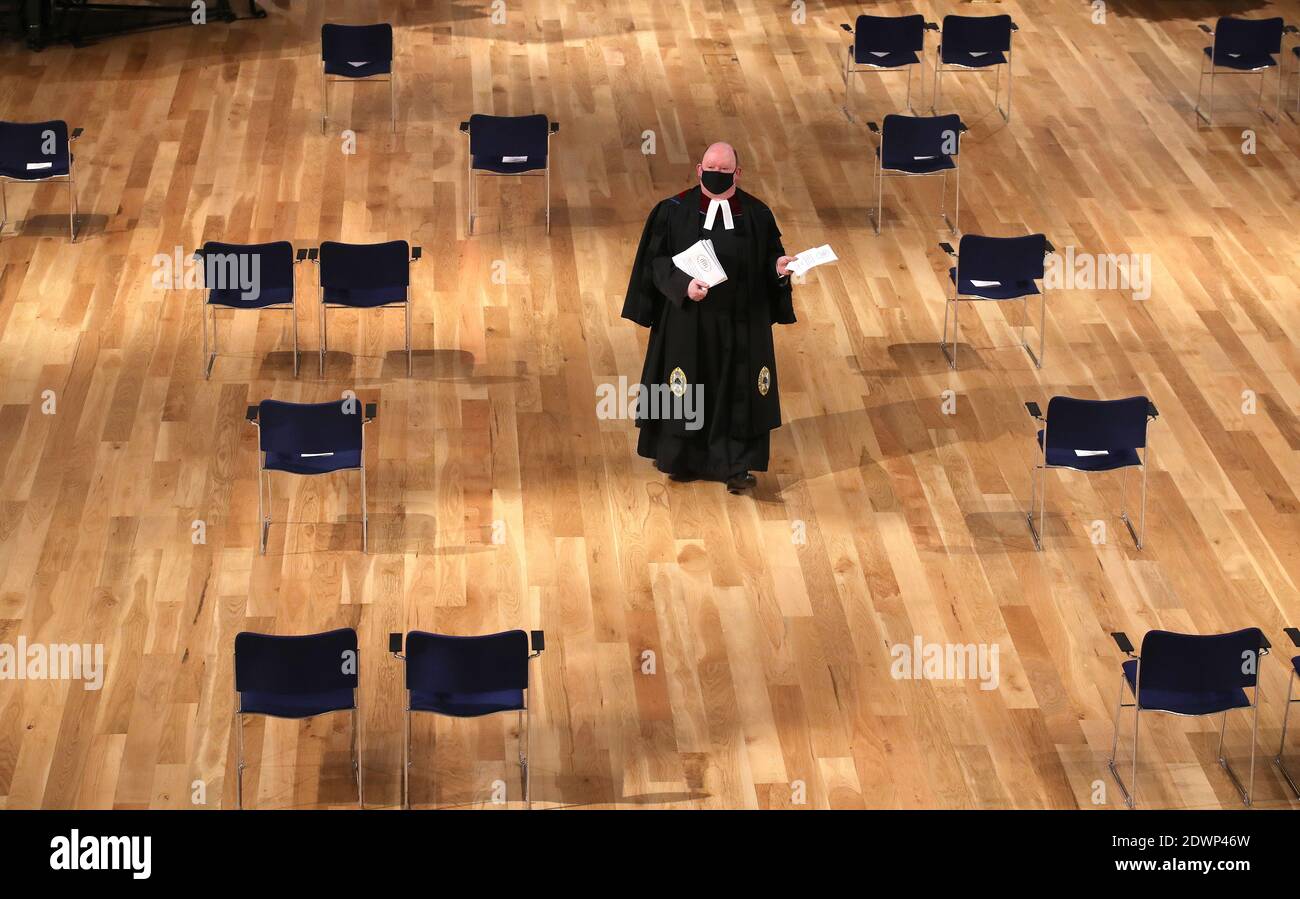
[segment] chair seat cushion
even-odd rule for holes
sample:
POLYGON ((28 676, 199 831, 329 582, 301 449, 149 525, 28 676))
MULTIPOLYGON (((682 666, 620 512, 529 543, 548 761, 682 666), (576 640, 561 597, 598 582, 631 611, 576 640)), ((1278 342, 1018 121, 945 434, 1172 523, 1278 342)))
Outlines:
MULTIPOLYGON (((1047 453, 1047 465, 1068 468, 1081 471, 1104 471, 1140 465, 1141 461, 1136 449, 1108 449, 1104 453, 1094 450, 1077 451, 1069 448, 1048 448, 1047 453)), ((1042 445, 1044 430, 1038 430, 1037 441, 1042 445)))
MULTIPOLYGON (((919 157, 899 157, 891 154, 890 159, 882 163, 882 167, 886 170, 903 172, 909 174, 928 174, 955 169, 956 165, 951 156, 945 155, 919 157)), ((880 149, 876 148, 876 154, 880 156, 880 149)))
POLYGON ((0 162, 0 176, 16 180, 33 181, 56 177, 63 177, 69 174, 69 158, 46 157, 16 162, 11 160, 0 162), (29 165, 38 167, 28 168, 29 165))
MULTIPOLYGON (((1186 715, 1204 715, 1235 709, 1250 707, 1250 701, 1243 689, 1237 688, 1224 691, 1187 691, 1158 690, 1143 686, 1139 704, 1143 710, 1154 710, 1186 715)), ((1136 695, 1139 660, 1132 659, 1124 662, 1122 666, 1124 675, 1132 692, 1136 695)))
POLYGON ((391 60, 372 62, 364 62, 359 66, 351 64, 362 60, 341 61, 326 60, 324 64, 324 70, 326 74, 351 78, 361 78, 390 73, 392 69, 391 60))
POLYGON ((942 63, 946 65, 956 65, 968 68, 981 68, 1006 64, 1006 55, 1001 51, 990 51, 986 52, 972 51, 951 51, 941 48, 942 63))
POLYGON ((919 63, 919 58, 914 51, 894 51, 886 52, 863 50, 854 47, 854 60, 856 64, 865 65, 881 68, 895 68, 919 63))
MULTIPOLYGON (((1231 55, 1220 50, 1214 57, 1213 65, 1243 71, 1255 71, 1276 66, 1277 62, 1272 55, 1265 53, 1258 53, 1231 55)), ((1205 47, 1202 53, 1207 57, 1211 56, 1212 47, 1205 47)))
POLYGON ((267 451, 265 455, 265 469, 282 471, 302 475, 322 474, 341 470, 361 468, 361 450, 355 449, 336 452, 329 455, 308 455, 267 451))
POLYGON ((339 689, 322 692, 308 693, 277 693, 258 691, 245 691, 240 694, 240 713, 261 714, 284 718, 304 718, 333 711, 348 710, 354 708, 354 692, 350 689, 339 689))
POLYGON ((371 308, 396 303, 404 303, 407 298, 407 289, 404 285, 388 287, 345 289, 341 288, 325 288, 323 292, 324 303, 335 304, 363 308, 371 308))
MULTIPOLYGON (((970 279, 963 277, 958 287, 958 295, 973 296, 990 300, 1005 300, 1016 299, 1039 294, 1037 286, 1033 280, 1004 282, 993 284, 976 283, 970 279)), ((956 281, 956 267, 950 267, 948 271, 950 281, 956 281)))
POLYGON ((255 309, 272 305, 290 303, 295 298, 292 286, 283 288, 263 288, 255 298, 245 298, 244 291, 236 289, 216 289, 209 291, 207 302, 211 305, 242 309, 255 309))
POLYGON ((410 695, 411 710, 430 712, 457 717, 475 717, 505 711, 524 709, 523 690, 507 690, 487 692, 457 693, 411 690, 410 695))
POLYGON ((529 157, 527 161, 517 162, 506 162, 500 157, 477 155, 473 157, 472 168, 477 171, 488 171, 500 174, 518 174, 545 169, 547 164, 546 156, 536 157, 529 157))

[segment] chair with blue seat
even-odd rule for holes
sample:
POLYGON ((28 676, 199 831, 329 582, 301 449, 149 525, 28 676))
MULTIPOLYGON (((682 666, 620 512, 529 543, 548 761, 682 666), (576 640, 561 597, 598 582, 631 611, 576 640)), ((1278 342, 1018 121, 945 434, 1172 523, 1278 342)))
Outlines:
POLYGON ((1277 116, 1270 116, 1262 105, 1264 88, 1268 70, 1277 66, 1279 70, 1279 79, 1277 105, 1279 114, 1283 90, 1281 69, 1277 57, 1281 52, 1285 24, 1283 18, 1253 19, 1220 17, 1213 29, 1203 23, 1197 26, 1212 38, 1212 45, 1203 48, 1201 68, 1194 113, 1208 124, 1212 124, 1215 93, 1215 77, 1222 75, 1259 74, 1261 79, 1257 101, 1259 110, 1268 120, 1275 121, 1277 116), (1202 91, 1206 75, 1210 76, 1209 105, 1208 114, 1200 111, 1202 91))
POLYGON ((259 502, 260 552, 265 555, 271 521, 271 497, 269 471, 279 471, 302 476, 318 475, 344 471, 360 472, 363 537, 363 552, 368 551, 368 519, 365 470, 364 426, 376 418, 377 404, 365 404, 363 413, 359 400, 353 395, 342 400, 311 404, 302 404, 268 400, 247 408, 247 420, 258 428, 260 461, 258 473, 259 502))
POLYGON ((1147 424, 1160 415, 1154 404, 1145 395, 1116 400, 1094 400, 1055 396, 1049 402, 1046 418, 1036 402, 1025 403, 1030 415, 1044 425, 1036 435, 1038 459, 1031 476, 1031 495, 1027 519, 1036 550, 1042 551, 1042 527, 1045 517, 1046 469, 1067 469, 1084 472, 1122 471, 1120 513, 1139 551, 1143 546, 1145 519, 1147 471, 1150 453, 1147 438, 1147 424), (1142 472, 1140 525, 1136 531, 1127 513, 1125 501, 1127 470, 1138 466, 1142 472), (1034 505, 1039 505, 1039 526, 1035 526, 1034 505))
POLYGON ((559 131, 559 123, 549 121, 547 115, 499 116, 473 114, 469 120, 460 123, 460 131, 468 137, 468 232, 472 235, 478 200, 476 175, 503 176, 542 176, 545 180, 546 206, 545 216, 546 232, 550 234, 550 137, 559 131))
POLYGON ((83 129, 77 128, 69 132, 66 122, 59 120, 34 123, 0 122, 0 230, 8 222, 6 184, 17 183, 28 184, 49 182, 66 183, 69 189, 70 201, 69 221, 71 242, 76 241, 77 205, 73 169, 75 158, 69 146, 83 134, 83 129))
POLYGON ((453 636, 413 631, 406 636, 404 655, 401 633, 390 634, 390 652, 405 662, 407 697, 403 762, 403 807, 410 808, 410 787, 412 712, 423 712, 458 718, 472 718, 512 711, 517 713, 520 733, 519 760, 525 804, 531 809, 531 790, 528 758, 530 743, 531 704, 529 700, 529 662, 542 654, 545 644, 543 631, 513 630, 485 636, 453 636))
POLYGON ((1216 757, 1247 807, 1251 802, 1260 698, 1259 665, 1271 647, 1260 629, 1252 627, 1230 633, 1214 635, 1190 635, 1157 630, 1149 631, 1142 640, 1141 655, 1135 655, 1131 641, 1122 631, 1111 635, 1128 660, 1123 662, 1119 696, 1114 725, 1114 739, 1108 767, 1130 809, 1136 806, 1140 713, 1161 712, 1187 717, 1223 714, 1216 757), (1249 708, 1253 713, 1249 779, 1244 788, 1223 752, 1228 711, 1249 708), (1116 761, 1122 709, 1134 708, 1134 727, 1131 789, 1122 781, 1116 761), (1126 694, 1132 697, 1132 703, 1124 703, 1126 694))
POLYGON ((390 114, 392 131, 396 131, 394 54, 393 29, 389 23, 369 25, 324 24, 321 28, 323 93, 322 133, 326 131, 329 108, 329 83, 369 81, 390 83, 390 114))
POLYGON ((306 260, 306 250, 300 250, 295 258, 293 246, 287 241, 258 244, 234 244, 208 241, 193 255, 203 276, 203 317, 202 326, 205 379, 210 377, 218 353, 217 310, 284 310, 290 312, 293 341, 293 370, 296 377, 299 369, 298 331, 294 266, 306 260), (209 343, 209 314, 212 320, 212 337, 209 343))
POLYGON ((235 724, 237 743, 237 807, 243 809, 243 773, 245 768, 243 734, 245 716, 251 715, 300 720, 340 711, 351 712, 351 761, 357 784, 359 806, 364 807, 358 665, 358 638, 353 628, 343 628, 323 633, 298 636, 279 636, 248 632, 238 633, 234 643, 235 695, 235 724))
POLYGON ((883 118, 883 128, 875 122, 868 122, 868 128, 878 140, 875 150, 878 203, 873 224, 876 233, 880 234, 883 209, 883 185, 885 177, 942 175, 941 217, 954 235, 958 229, 960 194, 960 170, 958 164, 961 136, 967 129, 958 115, 930 116, 910 116, 891 114, 883 118), (955 173, 954 217, 950 221, 946 212, 946 181, 949 170, 955 173))
POLYGON ((1037 368, 1041 368, 1045 347, 1045 294, 1041 293, 1035 282, 1044 278, 1046 256, 1054 251, 1053 245, 1041 234, 1002 238, 967 234, 962 237, 956 251, 946 241, 938 246, 954 259, 955 265, 947 270, 953 286, 952 295, 946 299, 942 349, 953 370, 957 368, 957 346, 959 338, 958 303, 965 301, 993 301, 1022 300, 1024 305, 1020 337, 1022 345, 1037 368), (1036 356, 1025 339, 1025 324, 1028 318, 1028 297, 1040 294, 1040 349, 1036 356), (947 338, 949 309, 953 312, 953 338, 951 354, 947 338))
MULTIPOLYGON (((1292 791, 1300 798, 1300 788, 1290 774, 1283 761, 1290 704, 1300 701, 1294 694, 1294 687, 1297 676, 1300 675, 1300 654, 1291 658, 1288 677, 1288 688, 1278 752, 1274 759, 1275 763, 1292 791)), ((1293 627, 1288 627, 1283 629, 1295 647, 1300 648, 1300 629, 1293 627)))
POLYGON ((373 309, 380 308, 403 308, 405 315, 405 345, 408 377, 412 372, 410 266, 422 258, 422 247, 412 247, 405 241, 398 240, 374 244, 355 244, 327 241, 322 243, 318 252, 314 249, 308 251, 308 258, 319 262, 320 314, 319 371, 324 374, 327 351, 327 310, 333 308, 373 309))
MULTIPOLYGON (((920 64, 924 56, 925 37, 927 30, 938 30, 937 24, 925 20, 924 16, 918 14, 901 16, 858 15, 853 26, 843 22, 842 29, 853 35, 853 41, 848 48, 844 68, 845 91, 844 111, 849 120, 853 120, 851 108, 852 74, 907 70, 906 108, 912 112, 912 70, 920 64)), ((921 87, 924 91, 924 68, 921 72, 921 87)))
POLYGON ((995 76, 994 109, 998 111, 1006 122, 1010 121, 1012 94, 1012 36, 1019 28, 1008 14, 991 16, 971 16, 949 15, 943 18, 939 51, 936 62, 932 111, 937 108, 941 100, 941 74, 946 71, 972 71, 993 69, 995 76), (1000 73, 1004 65, 1008 70, 1008 86, 1005 111, 998 104, 1000 89, 1000 73))

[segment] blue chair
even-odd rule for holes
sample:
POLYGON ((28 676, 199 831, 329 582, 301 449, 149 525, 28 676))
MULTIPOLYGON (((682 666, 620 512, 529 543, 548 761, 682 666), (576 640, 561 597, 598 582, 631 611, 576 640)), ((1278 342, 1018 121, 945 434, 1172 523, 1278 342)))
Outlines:
POLYGON ((343 628, 323 633, 299 636, 279 636, 248 632, 238 633, 234 645, 237 753, 237 807, 243 809, 243 774, 245 767, 243 737, 244 717, 250 715, 289 719, 303 719, 340 711, 351 712, 351 761, 357 783, 359 806, 364 807, 358 679, 358 641, 355 629, 343 628))
POLYGON ((405 343, 408 377, 412 372, 410 282, 410 266, 422 257, 422 248, 400 240, 374 244, 352 244, 327 241, 322 243, 318 256, 315 250, 308 250, 308 258, 319 261, 320 325, 319 372, 324 375, 327 350, 327 309, 332 308, 372 309, 377 308, 403 308, 405 315, 405 343))
MULTIPOLYGON (((1288 677, 1288 688, 1287 699, 1284 709, 1284 715, 1278 752, 1274 760, 1280 771, 1293 792, 1300 798, 1300 789, 1285 766, 1283 759, 1290 705, 1294 702, 1300 702, 1300 698, 1293 698, 1295 680, 1300 671, 1300 654, 1290 659, 1290 671, 1288 677)), ((1300 648, 1300 629, 1289 627, 1283 629, 1295 647, 1300 648)))
MULTIPOLYGON (((924 55, 925 35, 927 30, 938 30, 938 26, 919 15, 887 16, 859 15, 853 27, 844 22, 840 28, 853 35, 853 43, 848 46, 844 71, 845 89, 844 113, 852 122, 851 99, 851 75, 864 72, 907 71, 907 109, 914 112, 911 101, 912 70, 920 64, 924 55)), ((921 88, 924 89, 924 74, 921 70, 921 88)))
POLYGON ((0 230, 8 222, 5 185, 11 183, 65 182, 69 188, 70 202, 70 234, 72 243, 76 241, 77 203, 73 172, 74 157, 69 146, 84 133, 82 128, 76 128, 70 134, 66 122, 56 120, 47 122, 31 123, 0 122, 0 230))
POLYGON ((1025 304, 1021 327, 1021 343, 1037 368, 1041 368, 1045 345, 1045 294, 1040 301, 1040 350, 1036 356, 1025 340, 1025 323, 1028 317, 1028 297, 1041 294, 1035 282, 1045 276, 1044 260, 1055 248, 1041 233, 1019 237, 1000 238, 963 234, 956 252, 946 241, 939 247, 955 260, 955 265, 947 270, 953 285, 952 296, 946 300, 942 349, 952 369, 957 369, 956 353, 959 338, 958 303, 962 301, 1002 301, 1020 299, 1025 304), (953 314, 954 335, 950 354, 947 341, 949 308, 953 314))
POLYGON ((471 718, 512 711, 517 712, 520 737, 519 761, 525 802, 531 809, 531 795, 529 766, 531 707, 529 700, 529 666, 531 659, 540 656, 545 646, 544 631, 514 630, 491 635, 462 637, 412 631, 407 635, 404 656, 401 633, 390 634, 390 652, 405 662, 407 696, 403 765, 403 807, 410 808, 409 787, 411 760, 412 712, 424 712, 459 718, 471 718))
POLYGON ((387 81, 390 86, 390 114, 392 131, 396 131, 394 54, 393 30, 391 24, 357 25, 323 24, 321 31, 324 110, 322 117, 322 133, 326 132, 329 107, 329 82, 387 81))
POLYGON ((546 204, 546 233, 550 234, 550 182, 549 149, 550 137, 558 132, 559 124, 548 120, 545 114, 517 116, 497 116, 473 114, 468 122, 460 122, 460 131, 469 138, 468 163, 468 233, 472 234, 477 206, 476 174, 499 176, 543 176, 545 180, 546 204))
POLYGON ((1119 697, 1114 726, 1114 740, 1108 766, 1129 808, 1136 807, 1139 722, 1141 712, 1162 712, 1189 717, 1223 714, 1216 756, 1247 807, 1251 804, 1260 694, 1258 675, 1260 660, 1272 648, 1260 629, 1252 627, 1230 633, 1204 636, 1152 630, 1144 637, 1140 656, 1134 655, 1132 643, 1122 631, 1111 634, 1117 645, 1129 658, 1123 663, 1119 697), (1253 709, 1249 784, 1244 788, 1222 752, 1228 712, 1235 709, 1253 709), (1116 762, 1122 709, 1134 708, 1134 742, 1130 791, 1121 778, 1116 762), (1133 703, 1124 703, 1125 695, 1132 695, 1133 703), (1253 696, 1247 696, 1246 689, 1252 689, 1253 696))
POLYGON ((368 552, 368 516, 366 494, 364 440, 364 425, 375 419, 377 412, 376 404, 366 404, 363 413, 354 395, 343 400, 312 404, 303 404, 266 400, 256 406, 247 406, 247 420, 259 429, 259 499, 260 553, 265 555, 270 525, 271 498, 269 472, 277 471, 306 476, 342 471, 360 472, 363 534, 363 552, 368 552))
POLYGON ((875 233, 880 235, 883 210, 883 182, 885 176, 942 176, 941 215, 953 235, 958 231, 960 177, 958 163, 961 136, 968 129, 956 114, 940 116, 919 116, 887 115, 883 121, 883 129, 875 122, 868 122, 868 129, 879 139, 875 151, 878 201, 874 223, 875 233), (949 170, 954 172, 956 181, 953 219, 949 221, 946 211, 946 180, 949 170))
POLYGON ((287 241, 258 244, 232 244, 208 241, 193 255, 203 274, 203 320, 202 324, 205 379, 209 379, 219 350, 216 313, 218 309, 241 310, 286 310, 291 313, 293 342, 293 370, 296 377, 299 369, 298 331, 294 265, 307 259, 306 250, 300 250, 295 261, 293 246, 287 241), (211 350, 208 332, 209 309, 212 320, 211 350))
POLYGON ((1120 516, 1130 532, 1138 549, 1142 549, 1145 521, 1147 464, 1150 452, 1147 443, 1147 423, 1160 415, 1155 406, 1147 397, 1140 396, 1117 400, 1092 400, 1058 396, 1050 399, 1046 418, 1036 402, 1025 403, 1030 415, 1044 424, 1035 437, 1040 458, 1031 476, 1031 498, 1027 519, 1036 550, 1042 551, 1042 536, 1034 521, 1033 508, 1038 502, 1040 527, 1045 518, 1046 480, 1038 487, 1038 472, 1051 468, 1062 468, 1085 472, 1098 472, 1122 469, 1120 516), (1125 502, 1126 469, 1137 466, 1142 472, 1140 527, 1135 531, 1127 513, 1125 502))
POLYGON ((1271 121, 1276 121, 1276 116, 1269 116, 1262 106, 1263 92, 1268 69, 1279 67, 1279 80, 1277 104, 1280 112, 1283 89, 1281 69, 1276 58, 1280 53, 1285 25, 1282 18, 1252 19, 1222 17, 1217 20, 1214 30, 1202 23, 1197 26, 1212 38, 1211 46, 1203 48, 1202 62, 1194 113, 1208 124, 1212 124, 1215 78, 1219 75, 1244 74, 1259 74, 1261 78, 1257 102, 1261 113, 1271 121), (1201 112, 1200 107, 1205 75, 1210 75, 1209 107, 1208 114, 1201 112))
POLYGON ((934 92, 932 111, 938 107, 941 99, 941 74, 946 71, 968 71, 993 69, 995 76, 994 107, 1008 123, 1010 119, 1012 95, 1012 34, 1020 29, 1008 14, 992 16, 971 16, 949 15, 943 19, 939 51, 936 61, 934 92), (998 104, 1000 85, 1000 71, 1004 65, 1008 71, 1008 86, 1005 111, 998 104))

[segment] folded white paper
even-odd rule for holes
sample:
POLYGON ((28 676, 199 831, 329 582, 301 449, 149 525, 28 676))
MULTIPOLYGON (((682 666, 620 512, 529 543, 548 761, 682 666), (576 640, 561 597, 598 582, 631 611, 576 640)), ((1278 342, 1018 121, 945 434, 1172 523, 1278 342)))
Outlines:
POLYGON ((350 61, 348 64, 354 67, 360 67, 370 64, 364 61, 358 62, 354 61, 350 61))
POLYGON ((1109 455, 1109 452, 1105 450, 1077 450, 1076 448, 1075 452, 1077 456, 1083 457, 1105 455, 1109 455))
POLYGON ((673 261, 677 268, 694 278, 705 282, 710 288, 727 280, 727 276, 715 254, 711 241, 706 239, 698 242, 686 250, 674 256, 673 261))
POLYGON ((528 156, 502 156, 502 163, 523 163, 528 161, 528 156))
POLYGON ((53 164, 52 162, 42 162, 38 163, 27 163, 26 168, 29 170, 37 170, 51 168, 53 164))
POLYGON ((838 257, 828 244, 803 251, 793 258, 786 268, 791 272, 800 276, 812 268, 827 263, 838 261, 838 257))
POLYGON ((1001 286, 1001 281, 991 281, 974 279, 970 279, 970 285, 977 287, 982 287, 1001 286))

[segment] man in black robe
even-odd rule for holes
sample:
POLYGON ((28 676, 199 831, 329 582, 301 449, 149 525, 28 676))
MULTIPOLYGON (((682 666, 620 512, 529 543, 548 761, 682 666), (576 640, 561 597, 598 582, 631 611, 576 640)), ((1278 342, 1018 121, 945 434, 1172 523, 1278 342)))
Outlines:
POLYGON ((634 262, 622 316, 651 329, 638 397, 638 452, 675 480, 723 480, 734 494, 756 485, 752 472, 768 468, 771 431, 781 425, 772 325, 794 323, 788 263, 772 211, 758 199, 738 189, 740 170, 735 149, 717 142, 709 147, 697 169, 701 184, 657 204, 647 219, 634 262), (678 268, 671 257, 708 238, 727 278, 712 288, 678 268), (663 415, 665 404, 646 400, 672 394, 688 414, 663 415), (691 397, 699 397, 701 409, 692 409, 691 397))

